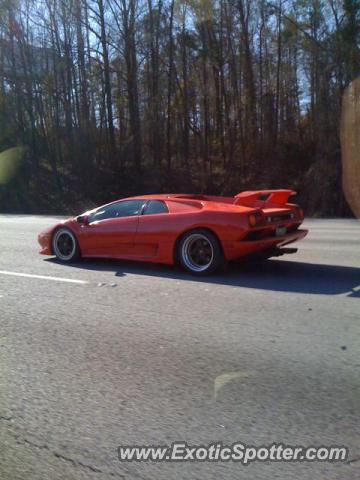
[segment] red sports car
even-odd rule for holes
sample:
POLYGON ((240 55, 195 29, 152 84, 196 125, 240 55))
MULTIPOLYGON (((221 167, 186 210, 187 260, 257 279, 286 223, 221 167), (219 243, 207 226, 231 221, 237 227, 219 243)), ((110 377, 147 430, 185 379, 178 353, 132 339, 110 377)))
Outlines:
POLYGON ((80 257, 100 257, 135 260, 170 264, 179 263, 183 268, 196 275, 208 274, 222 267, 227 261, 254 254, 259 254, 265 258, 296 252, 295 248, 281 248, 307 235, 307 230, 299 229, 304 217, 302 209, 295 204, 288 203, 289 197, 297 193, 290 190, 243 191, 233 197, 181 194, 146 195, 128 198, 113 202, 57 224, 40 233, 38 239, 41 246, 41 254, 54 255, 63 262, 75 261, 80 257))

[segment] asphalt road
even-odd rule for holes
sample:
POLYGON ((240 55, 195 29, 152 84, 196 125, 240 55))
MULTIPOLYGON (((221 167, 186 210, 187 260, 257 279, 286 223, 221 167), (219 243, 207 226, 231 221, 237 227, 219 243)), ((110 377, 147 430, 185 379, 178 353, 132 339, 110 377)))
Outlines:
POLYGON ((65 266, 37 254, 36 233, 55 220, 48 217, 0 215, 0 480, 62 480, 122 478, 151 480, 304 479, 359 479, 360 470, 360 222, 348 220, 308 220, 309 237, 298 244, 298 254, 254 265, 233 265, 227 273, 199 280, 172 268, 114 261, 85 261, 72 266, 65 266), (166 444, 182 440, 194 445, 221 441, 225 444, 240 442, 257 445, 279 442, 294 445, 347 445, 350 449, 350 460, 343 464, 319 463, 254 463, 246 467, 236 463, 119 463, 116 446, 134 444, 166 444), (12 276, 12 272, 53 278, 12 276))

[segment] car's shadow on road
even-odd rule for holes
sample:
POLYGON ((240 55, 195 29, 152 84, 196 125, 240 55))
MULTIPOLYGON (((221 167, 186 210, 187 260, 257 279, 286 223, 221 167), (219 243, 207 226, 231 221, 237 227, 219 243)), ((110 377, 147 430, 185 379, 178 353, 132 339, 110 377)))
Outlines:
MULTIPOLYGON (((261 262, 241 261, 230 263, 226 272, 204 277, 196 277, 169 266, 142 263, 126 261, 84 259, 80 262, 64 265, 78 269, 102 272, 106 271, 114 273, 115 277, 119 278, 129 275, 140 275, 152 277, 175 279, 179 281, 196 282, 207 284, 214 284, 274 291, 330 295, 346 294, 350 297, 360 298, 360 268, 289 261, 275 259, 261 262)), ((52 258, 44 260, 50 262, 58 262, 52 258)))

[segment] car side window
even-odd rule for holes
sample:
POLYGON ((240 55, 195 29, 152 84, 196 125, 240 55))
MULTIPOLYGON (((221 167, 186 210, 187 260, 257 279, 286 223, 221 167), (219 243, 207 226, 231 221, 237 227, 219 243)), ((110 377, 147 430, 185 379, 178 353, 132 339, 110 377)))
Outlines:
POLYGON ((144 200, 125 200, 103 207, 99 208, 89 216, 89 223, 106 219, 126 217, 140 215, 142 208, 144 204, 144 200))
POLYGON ((144 210, 143 215, 158 214, 167 213, 169 212, 165 202, 158 200, 151 200, 146 206, 144 210))

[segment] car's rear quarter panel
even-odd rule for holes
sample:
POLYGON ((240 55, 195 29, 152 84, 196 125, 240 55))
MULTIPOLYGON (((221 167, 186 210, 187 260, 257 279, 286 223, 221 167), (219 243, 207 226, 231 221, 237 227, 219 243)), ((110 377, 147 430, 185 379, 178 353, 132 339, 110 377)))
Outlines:
POLYGON ((221 209, 209 209, 196 207, 192 208, 188 205, 181 205, 176 202, 169 202, 169 214, 163 214, 139 217, 139 223, 135 243, 135 252, 139 259, 143 259, 149 261, 172 264, 174 260, 174 256, 177 240, 185 233, 194 229, 207 229, 215 234, 219 240, 226 256, 227 244, 238 240, 246 234, 245 220, 244 216, 241 212, 233 211, 225 211, 221 209))

